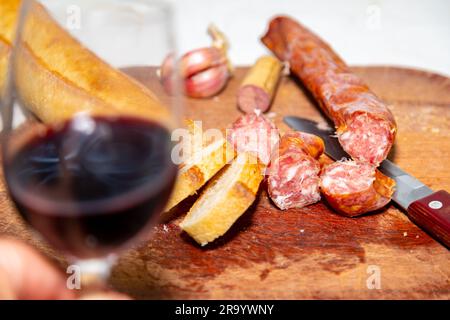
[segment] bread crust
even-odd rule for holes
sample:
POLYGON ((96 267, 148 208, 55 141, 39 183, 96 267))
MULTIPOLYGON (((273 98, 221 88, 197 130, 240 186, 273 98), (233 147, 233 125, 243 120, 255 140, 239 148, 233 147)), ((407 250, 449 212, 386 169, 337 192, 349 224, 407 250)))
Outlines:
POLYGON ((17 22, 21 0, 2 0, 0 3, 0 38, 2 38, 11 44, 14 37, 16 22, 17 22))
POLYGON ((194 194, 232 159, 234 158, 234 152, 232 147, 224 139, 205 147, 198 151, 202 155, 193 154, 194 159, 198 156, 198 161, 190 161, 182 166, 178 174, 172 194, 165 209, 165 213, 174 207, 186 198, 194 194))
POLYGON ((226 233, 234 223, 250 206, 254 201, 260 185, 263 179, 263 173, 265 166, 254 156, 249 153, 242 153, 218 175, 213 180, 209 182, 205 190, 199 198, 194 204, 179 226, 185 231, 201 245, 203 246, 226 233), (236 176, 231 179, 231 184, 228 184, 229 180, 228 171, 236 170, 236 176), (212 191, 216 189, 223 190, 217 199, 217 193, 212 191))

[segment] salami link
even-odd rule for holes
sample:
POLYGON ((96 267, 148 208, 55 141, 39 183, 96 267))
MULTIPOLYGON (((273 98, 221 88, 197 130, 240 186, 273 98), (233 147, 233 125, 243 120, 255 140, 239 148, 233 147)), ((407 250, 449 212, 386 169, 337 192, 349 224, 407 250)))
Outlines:
POLYGON ((283 210, 291 208, 300 208, 316 202, 320 200, 319 181, 320 165, 318 159, 324 150, 324 142, 318 137, 310 134, 299 132, 287 132, 280 140, 279 144, 272 154, 270 165, 268 169, 268 192, 270 197, 276 206, 283 210))
POLYGON ((279 140, 279 132, 275 125, 268 119, 261 115, 254 113, 247 114, 240 117, 233 123, 231 128, 227 132, 227 138, 234 147, 237 152, 250 152, 257 156, 262 163, 266 165, 269 163, 271 154, 273 149, 277 144, 279 140))
POLYGON ((358 76, 352 74, 344 62, 329 46, 313 33, 289 17, 276 17, 270 23, 267 33, 263 36, 262 41, 279 59, 288 62, 293 73, 302 80, 304 84, 314 96, 324 111, 334 122, 336 129, 336 133, 343 148, 353 159, 372 164, 378 166, 381 161, 385 159, 394 141, 396 132, 396 124, 392 114, 384 102, 379 99, 358 76))
POLYGON ((322 169, 320 185, 322 193, 330 206, 345 216, 354 217, 370 211, 376 210, 383 207, 389 202, 394 190, 395 183, 394 180, 384 175, 369 164, 348 160, 350 161, 339 161, 326 166, 322 169))

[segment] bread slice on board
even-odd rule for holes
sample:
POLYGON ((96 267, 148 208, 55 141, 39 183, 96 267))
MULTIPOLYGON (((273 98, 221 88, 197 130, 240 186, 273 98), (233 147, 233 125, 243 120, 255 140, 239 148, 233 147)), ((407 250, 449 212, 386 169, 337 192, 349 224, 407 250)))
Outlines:
POLYGON ((250 206, 254 201, 263 177, 264 165, 258 161, 256 157, 249 153, 241 153, 218 175, 214 179, 208 183, 205 190, 199 198, 194 204, 179 226, 203 246, 221 236, 231 227, 234 223, 250 206))
POLYGON ((206 146, 191 155, 191 157, 180 167, 173 191, 165 210, 168 211, 189 196, 194 194, 221 169, 233 158, 233 149, 229 145, 225 139, 221 139, 206 146))

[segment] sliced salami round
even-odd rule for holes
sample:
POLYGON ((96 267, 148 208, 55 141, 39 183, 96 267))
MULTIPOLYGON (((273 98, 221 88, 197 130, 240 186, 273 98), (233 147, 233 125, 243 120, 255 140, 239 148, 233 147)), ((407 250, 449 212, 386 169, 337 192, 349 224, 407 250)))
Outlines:
POLYGON ((254 154, 258 157, 260 161, 266 165, 269 163, 272 151, 279 141, 279 132, 275 125, 268 119, 262 115, 259 115, 255 113, 247 114, 240 117, 234 122, 231 128, 227 130, 227 137, 230 142, 238 152, 249 152, 254 154))
POLYGON ((324 167, 320 177, 320 185, 321 191, 328 203, 332 207, 343 215, 353 217, 382 208, 389 202, 394 191, 395 184, 394 180, 384 175, 370 164, 348 160, 350 161, 339 161, 324 167))
POLYGON ((269 195, 276 206, 283 210, 291 208, 300 208, 314 203, 320 201, 319 181, 320 165, 317 159, 323 153, 324 147, 323 141, 318 137, 309 134, 298 132, 289 132, 282 137, 277 147, 272 154, 271 161, 267 172, 268 190, 269 195))

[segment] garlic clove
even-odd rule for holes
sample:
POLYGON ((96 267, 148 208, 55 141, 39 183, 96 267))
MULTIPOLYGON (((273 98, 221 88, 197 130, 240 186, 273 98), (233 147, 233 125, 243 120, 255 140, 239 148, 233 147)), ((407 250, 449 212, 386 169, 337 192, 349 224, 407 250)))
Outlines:
POLYGON ((209 68, 217 66, 222 64, 227 63, 227 59, 223 52, 217 48, 213 47, 207 47, 193 50, 187 53, 181 57, 180 62, 180 75, 182 78, 186 78, 196 74, 209 68))
POLYGON ((230 76, 227 64, 223 64, 215 67, 213 67, 198 73, 184 80, 185 94, 191 97, 196 98, 203 98, 210 97, 219 93, 225 86, 230 76))

